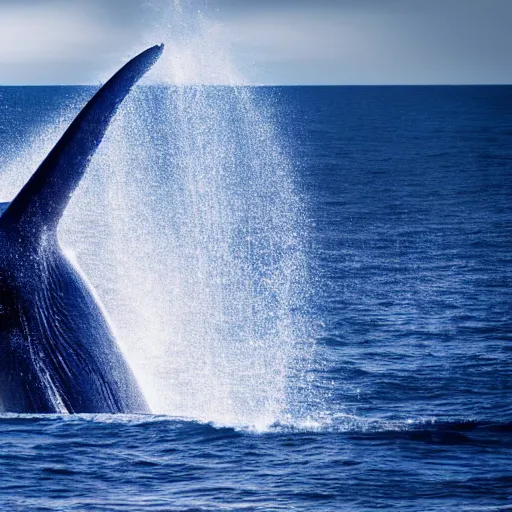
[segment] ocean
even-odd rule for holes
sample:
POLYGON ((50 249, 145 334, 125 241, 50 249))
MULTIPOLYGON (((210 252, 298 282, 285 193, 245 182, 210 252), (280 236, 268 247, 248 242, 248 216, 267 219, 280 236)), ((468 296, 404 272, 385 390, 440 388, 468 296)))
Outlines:
MULTIPOLYGON (((429 511, 512 511, 512 86, 416 87, 255 87, 140 88, 113 125, 68 213, 59 236, 94 285, 119 334, 119 341, 156 414, 144 416, 0 414, 0 511, 275 511, 362 512, 378 510, 429 511)), ((0 201, 10 200, 93 91, 90 87, 0 87, 0 201)))

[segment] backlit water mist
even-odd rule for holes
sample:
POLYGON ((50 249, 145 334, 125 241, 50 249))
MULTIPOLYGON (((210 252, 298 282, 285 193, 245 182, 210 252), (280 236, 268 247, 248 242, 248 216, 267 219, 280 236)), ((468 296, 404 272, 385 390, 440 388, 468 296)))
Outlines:
POLYGON ((307 285, 303 211, 292 181, 293 168, 268 118, 253 105, 248 90, 204 87, 182 88, 154 87, 139 89, 113 125, 91 169, 90 178, 75 199, 62 231, 62 242, 75 250, 80 264, 96 287, 113 321, 120 339, 154 411, 232 424, 267 425, 294 411, 289 380, 301 375, 308 323, 304 307, 308 292, 307 285))
MULTIPOLYGON (((307 256, 308 233, 303 205, 296 190, 293 158, 275 127, 270 97, 258 103, 248 87, 179 86, 151 85, 135 89, 121 108, 63 219, 59 238, 69 257, 83 270, 100 297, 113 324, 119 342, 135 372, 154 412, 223 423, 263 428, 274 423, 292 421, 308 403, 306 376, 313 346, 306 303, 311 292, 307 256)), ((212 43, 196 34, 191 42, 197 58, 179 61, 189 33, 180 8, 181 39, 167 46, 171 56, 155 73, 162 82, 195 80, 205 58, 214 54, 212 43)), ((74 109, 70 107, 55 127, 44 127, 44 138, 33 138, 33 147, 10 163, 11 171, 3 174, 10 199, 64 129, 74 109)), ((229 57, 218 48, 216 62, 226 78, 233 77, 229 57)))

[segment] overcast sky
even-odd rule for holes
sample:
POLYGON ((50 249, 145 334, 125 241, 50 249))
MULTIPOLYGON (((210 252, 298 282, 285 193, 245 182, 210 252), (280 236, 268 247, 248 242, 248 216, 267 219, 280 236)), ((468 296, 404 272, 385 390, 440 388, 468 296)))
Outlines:
POLYGON ((153 80, 180 83, 327 84, 463 84, 512 83, 512 0, 170 0, 0 0, 0 84, 74 84, 97 83, 107 77, 133 54, 151 44, 166 42, 166 59, 153 76, 153 80))

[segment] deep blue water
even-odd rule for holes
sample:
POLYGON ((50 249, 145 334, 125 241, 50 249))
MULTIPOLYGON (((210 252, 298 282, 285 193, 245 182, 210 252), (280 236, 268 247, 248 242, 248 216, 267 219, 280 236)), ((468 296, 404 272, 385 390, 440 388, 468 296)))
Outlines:
MULTIPOLYGON (((313 378, 321 418, 316 422, 274 426, 263 433, 161 416, 135 417, 57 417, 0 415, 0 510, 161 510, 368 511, 372 510, 439 511, 512 510, 512 265, 512 87, 291 87, 256 89, 255 103, 271 101, 277 111, 278 128, 284 135, 296 162, 298 187, 303 195, 312 236, 310 240, 311 275, 317 290, 310 303, 319 326, 313 378)), ((62 108, 91 93, 87 88, 0 88, 0 167, 49 119, 57 119, 62 108)))

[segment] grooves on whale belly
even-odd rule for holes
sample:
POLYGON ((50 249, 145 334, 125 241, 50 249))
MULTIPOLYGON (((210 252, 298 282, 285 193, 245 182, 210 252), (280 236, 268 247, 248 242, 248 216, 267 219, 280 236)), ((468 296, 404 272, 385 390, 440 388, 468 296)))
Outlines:
POLYGON ((162 44, 148 49, 130 61, 101 88, 82 110, 34 174, 12 202, 0 204, 0 406, 3 411, 25 413, 147 413, 149 408, 130 368, 117 345, 107 320, 90 287, 61 251, 57 238, 57 226, 72 194, 83 176, 117 109, 135 83, 152 67, 163 51, 162 44))

